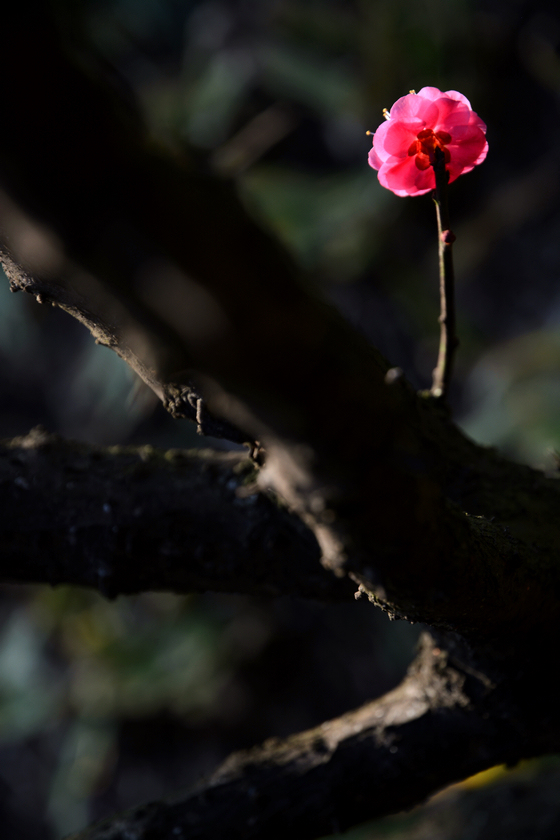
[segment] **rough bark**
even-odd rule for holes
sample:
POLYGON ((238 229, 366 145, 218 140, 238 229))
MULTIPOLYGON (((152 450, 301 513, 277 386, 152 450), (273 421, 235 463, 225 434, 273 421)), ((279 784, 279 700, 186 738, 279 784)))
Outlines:
POLYGON ((207 591, 238 592, 264 596, 297 595, 324 600, 350 600, 356 587, 347 579, 336 579, 319 565, 320 550, 313 536, 298 519, 269 495, 262 494, 255 482, 258 468, 246 454, 172 450, 162 453, 151 447, 97 447, 66 441, 37 428, 28 435, 0 445, 0 577, 3 582, 65 584, 93 587, 108 597, 150 590, 166 590, 178 593, 207 591))
MULTIPOLYGON (((10 28, 0 55, 3 106, 11 127, 0 136, 2 238, 10 283, 69 310, 132 365, 175 414, 202 415, 201 392, 223 435, 263 443, 267 459, 256 480, 263 493, 239 496, 241 456, 168 457, 124 450, 102 453, 31 438, 9 444, 2 452, 15 525, 4 524, 22 577, 99 585, 100 575, 108 593, 172 585, 246 591, 291 591, 318 597, 348 597, 355 581, 366 595, 394 615, 420 621, 469 640, 470 649, 450 635, 425 648, 403 685, 385 698, 312 731, 231 759, 204 785, 186 799, 151 806, 80 835, 84 838, 275 837, 298 826, 301 837, 310 837, 412 805, 446 783, 489 765, 559 748, 548 652, 541 649, 540 635, 558 642, 560 521, 558 480, 509 462, 464 438, 434 399, 413 393, 404 380, 388 374, 389 364, 311 291, 281 249, 251 221, 230 184, 154 149, 113 91, 65 54, 49 17, 33 19, 14 9, 3 23, 10 28), (134 581, 129 563, 147 534, 134 511, 145 504, 151 513, 150 539, 158 564, 145 562, 134 581), (205 510, 223 518, 231 550, 193 529, 203 498, 205 510), (62 547, 69 564, 39 571, 36 552, 62 547), (46 475, 53 475, 62 514, 55 518, 45 490, 46 475), (185 558, 187 546, 213 546, 211 570, 194 554, 185 558), (273 562, 267 570, 263 538, 270 537, 273 562), (105 567, 93 549, 100 539, 108 559, 105 567), (265 495, 269 488, 290 508, 289 513, 265 495), (236 555, 250 541, 249 566, 236 555), (12 72, 22 54, 29 56, 20 73, 12 72), (318 556, 333 576, 312 564, 318 556), (106 499, 108 484, 119 492, 106 499)), ((6 580, 16 573, 4 564, 6 580)))
POLYGON ((493 666, 490 677, 476 668, 469 650, 449 638, 446 649, 426 634, 419 654, 402 684, 384 697, 316 728, 284 740, 272 739, 259 748, 232 755, 209 779, 188 794, 162 802, 151 803, 78 833, 68 840, 174 840, 175 836, 188 840, 282 838, 291 832, 303 840, 341 831, 364 820, 412 807, 437 789, 494 764, 512 762, 540 751, 545 734, 551 750, 558 747, 559 726, 550 727, 550 718, 536 719, 535 711, 554 713, 550 702, 546 711, 532 692, 533 703, 527 703, 522 691, 512 692, 513 676, 493 666))

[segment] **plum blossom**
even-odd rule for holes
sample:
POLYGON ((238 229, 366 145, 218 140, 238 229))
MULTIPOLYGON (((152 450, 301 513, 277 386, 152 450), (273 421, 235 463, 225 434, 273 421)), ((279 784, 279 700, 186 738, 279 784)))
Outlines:
POLYGON ((389 112, 385 111, 386 121, 375 131, 368 159, 371 167, 378 171, 379 183, 399 196, 421 195, 435 189, 435 174, 432 166, 437 147, 443 152, 450 182, 470 171, 485 159, 488 149, 485 124, 472 109, 469 100, 459 92, 453 90, 444 92, 434 87, 424 87, 418 93, 412 92, 398 99, 389 112))

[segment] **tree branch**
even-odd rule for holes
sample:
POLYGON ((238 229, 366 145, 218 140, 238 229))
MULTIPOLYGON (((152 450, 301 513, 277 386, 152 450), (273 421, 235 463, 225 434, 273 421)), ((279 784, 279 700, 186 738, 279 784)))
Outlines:
POLYGON ((171 450, 163 453, 150 447, 96 447, 70 442, 37 428, 24 437, 0 444, 0 578, 3 582, 65 584, 93 587, 109 597, 149 590, 166 590, 183 593, 208 591, 237 592, 266 596, 287 594, 326 600, 350 600, 356 587, 349 581, 335 578, 320 566, 318 544, 299 519, 258 489, 254 481, 258 468, 245 454, 171 450))
POLYGON ((324 564, 342 578, 321 571, 316 544, 298 520, 263 493, 244 495, 242 456, 162 456, 149 451, 95 450, 36 437, 13 443, 3 451, 5 578, 101 584, 107 594, 150 588, 210 588, 348 598, 350 575, 368 596, 394 614, 460 633, 477 645, 476 655, 445 640, 425 647, 405 682, 390 695, 314 730, 233 757, 192 795, 169 804, 155 804, 82 834, 80 838, 282 837, 296 825, 302 838, 340 829, 372 816, 409 807, 444 784, 496 763, 560 747, 549 665, 535 637, 552 629, 551 645, 557 641, 560 533, 559 483, 466 441, 435 401, 415 395, 403 380, 387 375, 388 363, 304 285, 284 251, 254 224, 229 184, 155 149, 109 89, 69 59, 48 16, 42 21, 11 5, 0 63, 4 109, 12 124, 0 136, 0 163, 5 191, 0 215, 13 283, 65 307, 125 358, 167 403, 188 414, 193 385, 203 393, 214 415, 266 445, 266 463, 257 485, 283 499, 315 534, 324 564))
MULTIPOLYGON (((35 276, 15 262, 8 248, 0 242, 0 263, 9 282, 11 292, 21 291, 34 295, 38 303, 56 305, 78 320, 87 327, 97 343, 111 348, 128 364, 155 393, 175 419, 186 418, 196 423, 199 434, 229 440, 236 443, 252 443, 252 436, 211 413, 203 397, 187 371, 168 376, 158 368, 157 359, 164 355, 169 365, 179 371, 185 360, 183 353, 167 341, 163 347, 165 329, 161 324, 157 325, 149 312, 121 301, 112 289, 97 282, 68 260, 64 260, 64 269, 56 278, 35 276)), ((47 249, 51 246, 48 235, 31 226, 6 195, 0 194, 0 218, 9 219, 13 227, 19 228, 19 236, 30 234, 34 240, 33 247, 47 249)))
POLYGON ((540 739, 547 728, 551 752, 559 742, 558 725, 533 716, 537 709, 542 715, 537 692, 532 692, 533 705, 520 701, 524 688, 496 670, 480 671, 467 650, 451 640, 436 645, 426 633, 419 655, 401 685, 384 697, 332 721, 285 739, 271 739, 260 747, 233 755, 205 782, 187 794, 137 808, 80 832, 68 840, 123 840, 133 836, 138 840, 203 840, 218 838, 280 840, 297 827, 297 836, 303 840, 341 831, 365 820, 411 808, 443 786, 498 763, 510 762, 542 750, 540 739))
POLYGON ((474 641, 510 644, 512 627, 528 635, 558 620, 560 521, 556 515, 559 485, 511 464, 507 469, 465 442, 433 402, 416 396, 403 380, 385 379, 389 364, 333 311, 306 289, 286 254, 249 219, 232 186, 153 149, 139 129, 116 104, 114 92, 95 82, 61 50, 56 31, 46 38, 44 25, 33 31, 23 17, 15 22, 0 60, 1 77, 8 80, 3 104, 13 123, 0 139, 5 188, 16 199, 2 212, 3 236, 17 265, 42 284, 41 296, 83 301, 76 309, 92 326, 103 325, 123 358, 135 356, 135 364, 164 400, 193 380, 216 415, 263 443, 268 455, 258 483, 280 495, 313 531, 321 548, 323 564, 339 575, 351 574, 369 596, 394 614, 463 633, 474 641), (488 489, 488 474, 508 476, 533 514, 538 506, 530 500, 538 483, 542 528, 532 526, 521 502, 510 526, 495 518, 493 507, 508 520, 500 495, 506 483, 488 489), (30 57, 24 74, 10 73, 16 54, 25 48, 30 57), (41 138, 43 156, 36 155, 37 137, 41 138), (469 493, 455 492, 461 482, 469 493))

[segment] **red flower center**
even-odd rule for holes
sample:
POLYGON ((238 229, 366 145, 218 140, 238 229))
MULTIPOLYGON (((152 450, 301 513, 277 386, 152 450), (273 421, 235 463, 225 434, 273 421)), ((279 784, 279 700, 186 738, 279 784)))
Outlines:
POLYGON ((450 154, 446 146, 452 139, 451 135, 447 132, 443 131, 439 131, 435 133, 430 129, 424 129, 417 134, 417 139, 411 144, 408 150, 408 156, 416 156, 415 163, 416 167, 421 170, 425 170, 434 163, 435 157, 435 149, 438 148, 444 153, 445 163, 450 162, 450 154))

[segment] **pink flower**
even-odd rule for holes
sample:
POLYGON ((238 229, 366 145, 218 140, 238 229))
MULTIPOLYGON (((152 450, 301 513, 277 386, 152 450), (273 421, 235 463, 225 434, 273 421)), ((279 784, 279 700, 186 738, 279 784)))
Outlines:
POLYGON ((371 167, 377 170, 380 184, 400 196, 422 195, 435 188, 435 175, 432 165, 436 148, 440 148, 444 154, 450 182, 471 170, 485 159, 488 149, 485 124, 472 109, 467 98, 456 91, 443 92, 433 87, 424 87, 417 93, 411 93, 397 100, 388 114, 386 121, 375 132, 368 160, 371 167))

